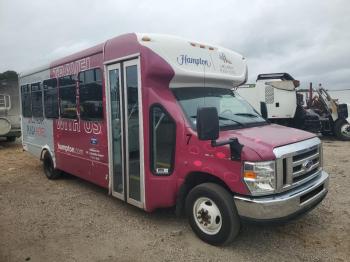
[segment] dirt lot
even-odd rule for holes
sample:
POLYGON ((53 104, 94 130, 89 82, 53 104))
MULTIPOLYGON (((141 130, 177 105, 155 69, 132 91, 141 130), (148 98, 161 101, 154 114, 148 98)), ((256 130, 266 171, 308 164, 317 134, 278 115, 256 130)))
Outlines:
POLYGON ((146 213, 109 196, 105 190, 76 178, 68 176, 56 181, 47 180, 42 171, 41 163, 27 153, 23 152, 19 143, 0 142, 0 261, 175 261, 333 261, 349 261, 350 255, 350 142, 342 142, 325 140, 325 169, 329 172, 331 177, 329 194, 320 206, 304 217, 285 225, 275 226, 243 225, 238 239, 228 247, 220 248, 207 245, 195 237, 185 219, 176 218, 172 210, 161 210, 151 214, 146 213))

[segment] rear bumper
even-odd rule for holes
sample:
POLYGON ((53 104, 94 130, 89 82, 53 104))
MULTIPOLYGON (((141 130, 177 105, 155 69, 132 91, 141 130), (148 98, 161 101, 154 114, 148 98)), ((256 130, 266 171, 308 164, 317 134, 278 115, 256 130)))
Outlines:
POLYGON ((260 197, 234 196, 234 199, 238 212, 242 219, 263 222, 286 221, 307 212, 316 206, 321 202, 328 192, 329 175, 324 171, 320 171, 320 175, 314 179, 294 189, 277 195, 260 197))

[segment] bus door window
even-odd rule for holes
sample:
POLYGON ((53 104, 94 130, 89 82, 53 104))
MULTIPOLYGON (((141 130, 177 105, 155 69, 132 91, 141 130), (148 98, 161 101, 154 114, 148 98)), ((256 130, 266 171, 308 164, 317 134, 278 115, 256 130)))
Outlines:
POLYGON ((123 180, 122 157, 122 144, 121 113, 120 85, 120 74, 119 69, 113 69, 109 71, 109 83, 110 89, 111 111, 112 138, 113 144, 112 143, 113 157, 113 175, 114 173, 113 182, 113 190, 117 192, 122 194, 124 191, 123 180))
POLYGON ((138 76, 137 65, 126 66, 126 81, 127 103, 127 119, 128 125, 127 129, 128 139, 128 152, 127 152, 129 161, 128 165, 129 175, 129 197, 138 201, 142 200, 141 199, 140 188, 140 155, 139 132, 139 117, 138 76))

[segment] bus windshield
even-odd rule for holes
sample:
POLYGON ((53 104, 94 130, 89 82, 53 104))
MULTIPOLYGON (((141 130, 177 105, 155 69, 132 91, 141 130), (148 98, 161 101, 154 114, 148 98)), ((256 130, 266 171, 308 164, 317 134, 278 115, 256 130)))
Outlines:
POLYGON ((247 127, 257 126, 267 124, 266 120, 262 118, 258 112, 254 110, 252 106, 237 94, 228 89, 207 87, 188 87, 184 88, 176 88, 172 89, 175 96, 194 129, 196 126, 196 120, 197 108, 202 107, 216 107, 218 112, 220 129, 224 130, 247 127))

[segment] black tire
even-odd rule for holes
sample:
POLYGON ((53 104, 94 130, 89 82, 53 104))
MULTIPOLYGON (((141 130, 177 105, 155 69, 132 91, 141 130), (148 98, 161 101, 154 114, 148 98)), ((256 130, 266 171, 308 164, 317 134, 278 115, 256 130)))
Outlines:
POLYGON ((53 180, 59 178, 61 175, 61 171, 58 170, 54 168, 54 165, 51 156, 47 151, 44 155, 43 160, 43 166, 44 172, 47 178, 51 180, 53 180))
POLYGON ((338 139, 346 141, 350 141, 350 124, 344 119, 338 119, 335 124, 334 127, 334 132, 338 139), (347 134, 342 132, 342 129, 347 129, 347 134))
POLYGON ((238 234, 240 229, 240 222, 238 213, 236 207, 234 203, 233 196, 225 189, 221 186, 213 183, 203 183, 193 188, 189 193, 186 198, 186 213, 188 217, 191 228, 200 239, 212 245, 223 245, 228 244, 233 241, 238 234), (197 200, 204 199, 202 198, 207 198, 214 202, 221 214, 221 227, 218 232, 213 234, 209 234, 203 231, 197 224, 198 219, 194 217, 194 206, 197 200))
POLYGON ((15 136, 10 136, 5 138, 7 139, 6 140, 9 142, 13 142, 17 139, 16 138, 15 136))

